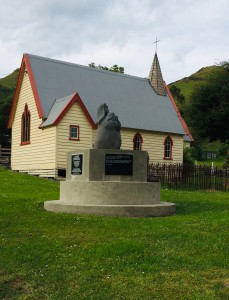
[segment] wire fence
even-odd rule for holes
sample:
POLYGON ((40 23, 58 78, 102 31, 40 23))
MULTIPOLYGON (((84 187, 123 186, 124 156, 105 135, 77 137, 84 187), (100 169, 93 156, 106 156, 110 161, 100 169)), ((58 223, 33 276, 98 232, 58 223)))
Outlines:
POLYGON ((177 189, 200 190, 223 191, 229 191, 229 168, 223 168, 207 166, 193 166, 182 164, 170 164, 150 163, 149 168, 149 181, 160 181, 162 186, 162 187, 170 189, 177 189))

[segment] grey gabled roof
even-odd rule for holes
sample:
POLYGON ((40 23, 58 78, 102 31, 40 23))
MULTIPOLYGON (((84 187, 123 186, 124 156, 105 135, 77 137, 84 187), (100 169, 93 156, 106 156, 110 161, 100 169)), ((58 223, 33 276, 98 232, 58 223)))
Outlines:
POLYGON ((63 110, 64 110, 71 100, 74 94, 73 94, 66 97, 59 99, 55 100, 49 114, 47 118, 40 126, 40 128, 42 128, 54 124, 57 119, 60 115, 63 110))
POLYGON ((155 131, 170 133, 184 134, 183 128, 179 119, 167 94, 164 96, 157 95, 151 86, 148 79, 106 71, 96 69, 79 65, 46 58, 28 54, 29 59, 43 112, 44 112, 44 117, 49 119, 49 125, 51 121, 49 114, 53 117, 58 114, 58 110, 63 108, 60 103, 54 103, 56 99, 61 99, 70 96, 75 92, 77 92, 95 123, 96 121, 97 107, 101 104, 106 103, 110 111, 115 113, 119 117, 122 127, 155 131))

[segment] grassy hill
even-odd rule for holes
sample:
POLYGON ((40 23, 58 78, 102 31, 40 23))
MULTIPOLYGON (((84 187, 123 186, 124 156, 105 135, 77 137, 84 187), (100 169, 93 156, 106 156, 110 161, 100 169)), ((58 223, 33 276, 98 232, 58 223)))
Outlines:
POLYGON ((186 100, 188 100, 189 96, 190 96, 195 85, 201 82, 204 82, 205 80, 218 66, 208 66, 210 67, 205 67, 200 69, 200 70, 193 74, 188 77, 186 77, 177 81, 173 82, 168 85, 169 87, 169 88, 173 85, 174 85, 181 90, 181 92, 185 97, 186 100))
POLYGON ((16 85, 19 72, 19 69, 17 69, 14 71, 9 75, 5 77, 0 79, 0 86, 3 86, 11 89, 15 89, 16 85))

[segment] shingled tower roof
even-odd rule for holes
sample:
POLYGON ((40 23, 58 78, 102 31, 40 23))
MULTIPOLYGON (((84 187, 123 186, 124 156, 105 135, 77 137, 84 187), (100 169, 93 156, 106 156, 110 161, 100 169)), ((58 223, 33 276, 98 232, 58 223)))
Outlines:
POLYGON ((149 79, 151 85, 157 94, 162 96, 166 96, 166 91, 164 86, 164 82, 160 67, 159 61, 157 55, 157 53, 155 53, 154 59, 151 67, 148 79, 149 79))

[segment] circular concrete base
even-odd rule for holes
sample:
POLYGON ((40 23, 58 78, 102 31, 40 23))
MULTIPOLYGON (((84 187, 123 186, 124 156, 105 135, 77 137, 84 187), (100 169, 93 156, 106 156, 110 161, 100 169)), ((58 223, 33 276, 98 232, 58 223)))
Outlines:
POLYGON ((161 202, 156 204, 150 205, 95 205, 91 204, 77 205, 71 204, 58 200, 53 200, 51 201, 46 201, 44 204, 44 208, 49 211, 56 212, 62 212, 76 214, 98 215, 113 216, 139 217, 156 217, 172 215, 176 212, 176 206, 174 203, 166 202, 161 202))

